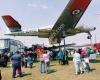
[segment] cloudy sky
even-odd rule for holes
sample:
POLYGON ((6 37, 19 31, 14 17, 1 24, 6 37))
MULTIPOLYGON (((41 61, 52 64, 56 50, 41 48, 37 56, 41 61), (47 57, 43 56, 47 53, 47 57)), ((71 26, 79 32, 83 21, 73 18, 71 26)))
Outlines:
MULTIPOLYGON (((67 4, 69 0, 0 0, 0 38, 7 38, 16 39, 21 41, 26 44, 24 45, 30 46, 32 44, 36 44, 38 43, 48 45, 48 39, 43 39, 35 37, 16 37, 4 36, 5 33, 9 33, 9 31, 7 27, 3 21, 1 17, 3 15, 10 15, 16 19, 22 26, 22 30, 34 30, 38 28, 44 27, 50 25, 54 25, 54 24, 57 20, 63 10, 67 4)), ((92 0, 91 4, 89 6, 86 11, 77 25, 83 25, 83 24, 89 27, 96 27, 96 29, 93 33, 92 31, 92 40, 93 44, 96 40, 96 42, 100 42, 100 24, 100 0, 92 0)), ((74 36, 68 37, 66 39, 66 43, 70 43, 74 42, 80 45, 81 44, 90 43, 90 41, 86 38, 87 36, 87 34, 83 33, 85 34, 79 34, 74 36)))

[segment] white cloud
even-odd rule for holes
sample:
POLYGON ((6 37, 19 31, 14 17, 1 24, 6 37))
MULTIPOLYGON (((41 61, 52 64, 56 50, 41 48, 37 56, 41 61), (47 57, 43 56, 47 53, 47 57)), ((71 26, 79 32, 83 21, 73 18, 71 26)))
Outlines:
POLYGON ((29 7, 37 8, 39 6, 37 4, 33 4, 29 3, 28 6, 29 7))
POLYGON ((41 5, 29 3, 27 6, 29 7, 36 8, 47 9, 48 9, 48 6, 44 5, 41 5))
POLYGON ((100 20, 100 11, 97 11, 95 14, 95 16, 98 17, 96 18, 100 20))
POLYGON ((97 11, 95 14, 100 16, 100 11, 97 11))
POLYGON ((41 5, 41 8, 43 9, 47 9, 49 8, 45 5, 41 5))

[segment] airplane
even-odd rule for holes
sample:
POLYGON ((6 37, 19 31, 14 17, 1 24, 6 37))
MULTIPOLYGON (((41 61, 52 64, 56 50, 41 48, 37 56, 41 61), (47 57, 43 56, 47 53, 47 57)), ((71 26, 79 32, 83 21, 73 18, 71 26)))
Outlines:
POLYGON ((79 26, 76 27, 77 24, 84 13, 92 0, 70 0, 68 4, 67 5, 58 19, 54 25, 53 28, 38 29, 38 31, 26 31, 26 32, 21 30, 21 26, 18 21, 15 20, 12 16, 8 15, 6 15, 2 16, 3 19, 6 24, 10 30, 11 32, 10 34, 6 34, 6 35, 19 36, 38 36, 40 38, 47 38, 49 39, 49 43, 54 44, 60 43, 62 39, 64 39, 66 37, 75 35, 79 33, 88 33, 88 39, 90 39, 92 35, 91 35, 90 31, 93 31, 97 28, 93 27, 94 28, 84 27, 83 25, 79 26))

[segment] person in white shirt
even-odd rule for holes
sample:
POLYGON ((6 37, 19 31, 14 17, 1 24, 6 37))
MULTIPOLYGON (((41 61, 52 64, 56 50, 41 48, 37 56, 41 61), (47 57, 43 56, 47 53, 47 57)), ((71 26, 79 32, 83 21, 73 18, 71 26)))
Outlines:
POLYGON ((82 72, 81 69, 81 56, 78 52, 78 51, 75 50, 74 54, 73 55, 73 60, 75 68, 75 74, 77 75, 82 72))

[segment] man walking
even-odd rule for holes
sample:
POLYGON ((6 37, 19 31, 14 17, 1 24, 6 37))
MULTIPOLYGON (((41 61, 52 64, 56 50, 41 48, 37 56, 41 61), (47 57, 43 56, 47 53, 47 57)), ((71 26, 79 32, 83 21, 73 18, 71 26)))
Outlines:
POLYGON ((16 70, 18 70, 19 76, 22 77, 21 66, 21 55, 19 51, 18 51, 14 54, 13 55, 11 58, 12 63, 13 73, 12 77, 15 78, 16 74, 16 70))

